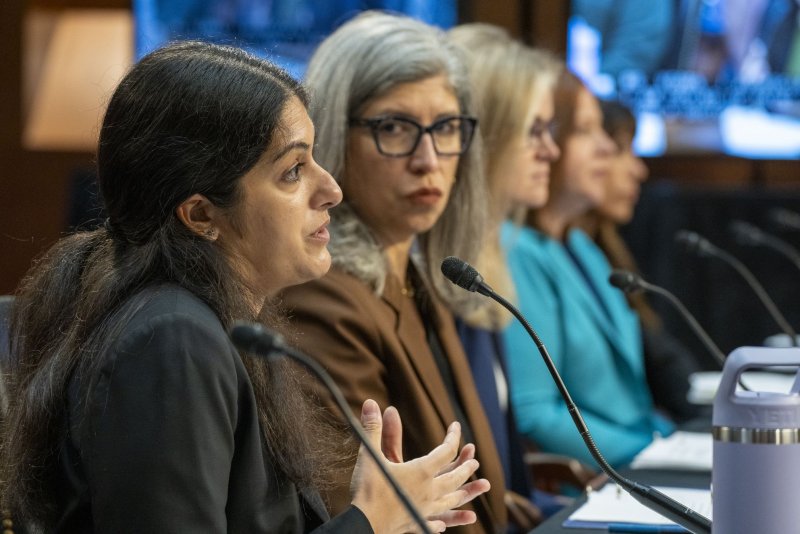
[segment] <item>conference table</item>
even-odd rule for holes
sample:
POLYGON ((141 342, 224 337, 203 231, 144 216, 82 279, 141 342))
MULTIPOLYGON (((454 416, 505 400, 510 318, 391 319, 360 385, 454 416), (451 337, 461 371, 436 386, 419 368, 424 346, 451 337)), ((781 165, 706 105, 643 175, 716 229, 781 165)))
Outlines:
MULTIPOLYGON (((711 476, 710 472, 683 471, 646 469, 638 470, 625 469, 620 472, 625 476, 633 480, 655 486, 697 488, 708 489, 710 486, 711 476)), ((586 500, 585 494, 575 500, 575 502, 561 510, 539 526, 531 531, 532 534, 576 534, 608 532, 604 529, 585 529, 567 528, 562 526, 563 522, 568 518, 570 514, 582 505, 586 500)))
MULTIPOLYGON (((632 480, 653 486, 672 487, 679 487, 705 489, 710 488, 711 478, 711 471, 684 471, 672 469, 633 469, 625 468, 619 470, 622 475, 632 480)), ((562 526, 563 522, 587 500, 585 494, 575 499, 571 505, 566 507, 554 515, 530 532, 534 534, 578 534, 602 532, 609 532, 604 529, 567 528, 562 526)), ((698 417, 681 425, 679 430, 691 432, 710 433, 712 414, 711 406, 706 406, 698 417)))

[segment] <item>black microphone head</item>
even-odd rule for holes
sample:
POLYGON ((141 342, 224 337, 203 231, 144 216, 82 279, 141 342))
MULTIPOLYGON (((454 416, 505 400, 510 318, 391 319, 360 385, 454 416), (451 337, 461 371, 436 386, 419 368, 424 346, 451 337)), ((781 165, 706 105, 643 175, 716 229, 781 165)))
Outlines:
POLYGON ((262 325, 253 323, 240 323, 235 324, 232 328, 229 335, 235 346, 240 350, 246 352, 258 352, 266 354, 279 350, 285 345, 281 335, 266 328, 262 325))
POLYGON ((631 293, 643 290, 644 289, 643 280, 640 276, 632 272, 620 269, 614 269, 609 277, 609 283, 613 286, 621 290, 626 293, 631 293))
POLYGON ((706 238, 695 232, 684 230, 680 230, 675 235, 676 242, 684 244, 687 251, 702 257, 713 255, 714 247, 706 238))
POLYGON ((229 336, 236 347, 244 351, 250 351, 253 346, 260 340, 260 333, 258 330, 258 325, 246 323, 236 323, 230 331, 229 336))
POLYGON ((466 262, 454 256, 449 256, 442 261, 441 266, 441 271, 446 278, 456 285, 470 292, 475 292, 483 280, 479 272, 466 262))
POLYGON ((729 224, 729 229, 738 243, 741 245, 749 246, 758 245, 762 243, 764 239, 764 233, 757 227, 747 222, 739 220, 734 220, 729 224))

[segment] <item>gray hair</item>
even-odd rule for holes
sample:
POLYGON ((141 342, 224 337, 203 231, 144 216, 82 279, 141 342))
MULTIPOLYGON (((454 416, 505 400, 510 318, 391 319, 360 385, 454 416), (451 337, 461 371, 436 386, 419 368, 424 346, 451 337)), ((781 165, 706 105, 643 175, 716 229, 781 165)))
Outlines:
MULTIPOLYGON (((473 110, 469 79, 461 50, 451 43, 443 31, 408 17, 376 12, 365 12, 345 24, 324 40, 311 58, 305 82, 312 95, 311 115, 320 142, 315 151, 316 160, 340 182, 345 178, 344 168, 349 118, 356 116, 372 100, 399 84, 417 81, 443 74, 455 93, 462 113, 471 114, 473 110)), ((469 261, 475 261, 481 245, 487 209, 483 176, 482 143, 476 135, 469 150, 460 157, 454 186, 446 209, 432 229, 418 237, 419 249, 424 256, 426 274, 440 297, 454 309, 475 307, 476 298, 454 286, 441 275, 438 264, 445 256, 454 255, 469 261)))

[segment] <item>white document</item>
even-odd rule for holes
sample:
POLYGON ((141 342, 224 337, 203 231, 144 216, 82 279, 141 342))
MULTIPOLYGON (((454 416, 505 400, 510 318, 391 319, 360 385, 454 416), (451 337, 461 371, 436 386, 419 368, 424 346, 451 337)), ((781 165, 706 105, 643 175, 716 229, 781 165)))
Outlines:
POLYGON ((638 454, 631 463, 632 469, 667 469, 711 472, 712 467, 713 438, 710 433, 699 433, 678 431, 666 438, 657 437, 652 443, 638 454))
MULTIPOLYGON (((612 482, 605 485, 602 489, 589 493, 587 502, 569 516, 567 522, 594 523, 604 524, 613 523, 629 523, 645 525, 674 525, 674 523, 641 504, 627 493, 612 482)), ((711 519, 712 507, 710 490, 679 488, 656 487, 661 492, 707 518, 711 519)))

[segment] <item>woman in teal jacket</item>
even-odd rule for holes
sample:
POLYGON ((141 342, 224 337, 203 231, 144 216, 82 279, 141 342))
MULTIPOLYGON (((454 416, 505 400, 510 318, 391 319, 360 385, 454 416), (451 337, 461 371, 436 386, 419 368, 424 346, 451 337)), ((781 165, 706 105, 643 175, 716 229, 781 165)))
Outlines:
MULTIPOLYGON (((585 233, 571 226, 579 217, 602 200, 614 145, 602 129, 602 115, 597 101, 573 75, 566 73, 559 82, 556 92, 556 120, 561 126, 556 136, 563 156, 553 167, 550 198, 545 206, 530 213, 529 227, 519 228, 509 224, 504 227, 503 239, 521 310, 544 342, 604 456, 614 465, 625 464, 652 441, 654 433, 669 434, 673 428, 667 420, 655 413, 645 377, 640 329, 635 315, 619 291, 608 285, 610 267, 603 253, 585 233)), ((592 460, 566 409, 565 405, 533 343, 518 323, 512 323, 504 333, 508 351, 512 398, 520 431, 535 441, 543 450, 567 454, 588 462, 592 460)))

